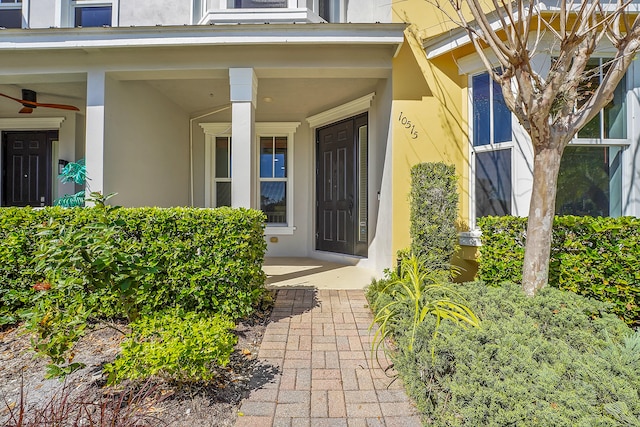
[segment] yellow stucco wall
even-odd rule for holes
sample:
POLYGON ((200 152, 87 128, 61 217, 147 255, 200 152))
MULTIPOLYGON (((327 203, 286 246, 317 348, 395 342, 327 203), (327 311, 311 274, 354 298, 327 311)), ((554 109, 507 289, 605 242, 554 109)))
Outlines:
MULTIPOLYGON (((417 163, 442 161, 455 166, 459 178, 459 228, 465 231, 468 223, 469 201, 469 153, 467 142, 467 107, 465 100, 467 78, 458 74, 457 66, 450 56, 427 61, 420 39, 427 29, 439 25, 431 6, 423 0, 394 1, 394 19, 412 24, 405 32, 405 42, 394 61, 392 129, 393 139, 393 251, 409 246, 409 212, 410 168, 417 163)), ((440 31, 448 27, 444 25, 438 27, 440 31)))

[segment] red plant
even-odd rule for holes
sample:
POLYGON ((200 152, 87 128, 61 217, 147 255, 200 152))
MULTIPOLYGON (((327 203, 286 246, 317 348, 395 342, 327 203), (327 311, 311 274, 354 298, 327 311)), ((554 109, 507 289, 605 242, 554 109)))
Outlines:
POLYGON ((51 289, 51 284, 47 281, 44 281, 40 282, 35 282, 37 283, 33 285, 32 288, 37 291, 46 291, 51 289))

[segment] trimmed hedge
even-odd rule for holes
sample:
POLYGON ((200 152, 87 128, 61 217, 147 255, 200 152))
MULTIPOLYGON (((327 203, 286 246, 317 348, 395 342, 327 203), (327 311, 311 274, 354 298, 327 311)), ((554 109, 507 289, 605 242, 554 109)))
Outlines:
MULTIPOLYGON (((631 217, 612 218, 564 216, 555 218, 553 230, 549 278, 550 285, 613 304, 612 311, 631 325, 640 325, 640 219, 631 217)), ((504 282, 521 282, 526 232, 526 218, 514 217, 486 217, 478 220, 478 224, 482 231, 482 244, 479 265, 479 279, 491 285, 498 285, 504 282)))
POLYGON ((423 163, 417 164, 411 168, 410 219, 411 252, 426 262, 438 265, 445 265, 449 264, 457 246, 457 232, 455 224, 458 206, 457 179, 454 166, 439 162, 440 163, 423 163))
MULTIPOLYGON (((254 210, 223 208, 213 209, 178 208, 120 208, 109 212, 124 234, 118 243, 140 256, 143 264, 153 269, 154 273, 146 275, 139 287, 144 294, 138 297, 140 313, 149 313, 169 307, 180 306, 183 310, 210 311, 240 317, 251 311, 251 307, 261 295, 265 276, 261 268, 266 248, 263 232, 265 218, 263 213, 254 210)), ((55 207, 38 210, 27 208, 0 208, 0 321, 0 325, 16 322, 20 317, 20 312, 29 310, 37 294, 32 286, 47 279, 36 272, 34 255, 48 237, 38 232, 45 226, 78 230, 84 225, 96 222, 98 211, 94 208, 77 208, 69 209, 55 207)))

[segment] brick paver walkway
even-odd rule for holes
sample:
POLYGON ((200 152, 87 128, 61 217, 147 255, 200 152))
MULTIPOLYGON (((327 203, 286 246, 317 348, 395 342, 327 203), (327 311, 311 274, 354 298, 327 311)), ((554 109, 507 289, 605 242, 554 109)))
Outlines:
POLYGON ((421 426, 420 420, 405 393, 399 379, 395 381, 383 370, 389 363, 380 355, 380 363, 371 360, 370 344, 372 337, 368 330, 372 317, 362 290, 279 289, 277 295, 271 321, 267 327, 257 358, 264 364, 278 368, 279 374, 261 388, 253 391, 248 399, 243 402, 236 426, 289 426, 293 427, 316 426, 393 426, 406 427, 421 426))

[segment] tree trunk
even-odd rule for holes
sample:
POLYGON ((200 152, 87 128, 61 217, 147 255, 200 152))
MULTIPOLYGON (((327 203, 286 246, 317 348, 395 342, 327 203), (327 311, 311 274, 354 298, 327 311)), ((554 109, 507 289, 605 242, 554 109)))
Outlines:
MULTIPOLYGON (((555 215, 555 205, 558 175, 562 153, 562 148, 544 148, 534 150, 533 187, 527 228, 522 285, 524 292, 529 296, 533 296, 538 290, 547 285, 548 281, 553 220, 555 215)), ((550 143, 550 145, 562 145, 550 143)))

